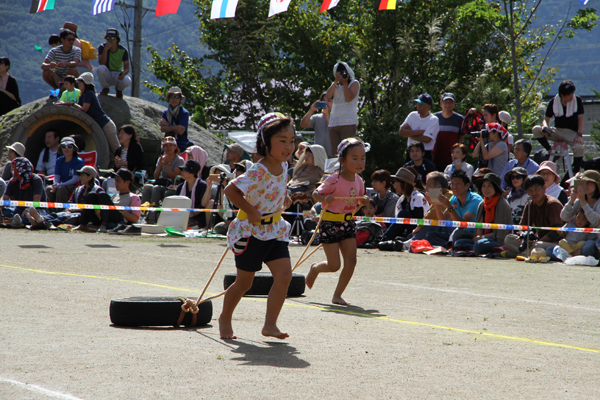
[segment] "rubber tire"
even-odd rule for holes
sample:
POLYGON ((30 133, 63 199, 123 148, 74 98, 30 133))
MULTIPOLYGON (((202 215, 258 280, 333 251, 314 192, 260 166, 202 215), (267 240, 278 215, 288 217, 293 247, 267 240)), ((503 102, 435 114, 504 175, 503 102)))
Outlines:
MULTIPOLYGON (((131 297, 112 300, 110 304, 110 315, 111 321, 114 325, 119 326, 135 327, 140 326, 173 326, 179 318, 183 302, 181 298, 177 297, 131 297)), ((208 324, 212 318, 213 308, 211 300, 199 305, 199 309, 195 326, 200 326, 208 324)), ((189 325, 191 322, 191 313, 186 313, 182 325, 189 325)), ((192 296, 191 299, 198 298, 192 296)))
MULTIPOLYGON (((268 295, 269 292, 273 284, 273 278, 270 272, 257 272, 254 277, 252 287, 244 294, 245 296, 260 295, 268 295)), ((304 275, 296 273, 292 273, 292 279, 288 288, 287 297, 299 297, 305 292, 305 279, 304 275)), ((227 273, 224 277, 224 289, 226 289, 235 282, 237 275, 236 273, 227 273)))

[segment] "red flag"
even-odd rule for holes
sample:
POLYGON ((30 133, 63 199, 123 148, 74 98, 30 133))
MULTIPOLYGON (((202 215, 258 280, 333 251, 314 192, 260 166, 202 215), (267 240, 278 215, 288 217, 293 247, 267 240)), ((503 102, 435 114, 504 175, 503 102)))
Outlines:
POLYGON ((168 14, 176 14, 178 10, 181 0, 158 0, 156 6, 155 17, 157 17, 168 14))

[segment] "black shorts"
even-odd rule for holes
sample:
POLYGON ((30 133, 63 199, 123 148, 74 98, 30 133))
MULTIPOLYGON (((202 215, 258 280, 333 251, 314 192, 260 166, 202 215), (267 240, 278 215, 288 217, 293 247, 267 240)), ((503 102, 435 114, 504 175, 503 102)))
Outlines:
POLYGON ((333 221, 322 221, 319 230, 319 242, 323 244, 336 243, 340 242, 343 240, 351 238, 356 238, 356 224, 354 220, 341 222, 333 221))
POLYGON ((234 252, 235 258, 236 268, 249 272, 256 272, 261 270, 263 262, 265 263, 282 258, 290 258, 288 247, 288 242, 280 241, 273 239, 265 241, 260 240, 251 235, 249 238, 243 238, 234 244, 232 251, 234 252))

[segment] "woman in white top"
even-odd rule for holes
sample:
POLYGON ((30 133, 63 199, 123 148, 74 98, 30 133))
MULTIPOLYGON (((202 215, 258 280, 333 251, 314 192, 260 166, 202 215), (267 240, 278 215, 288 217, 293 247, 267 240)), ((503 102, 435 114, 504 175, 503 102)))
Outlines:
POLYGON ((466 162, 467 148, 464 144, 460 143, 455 143, 451 149, 451 153, 453 162, 445 168, 444 173, 450 182, 452 174, 457 170, 463 170, 468 176, 471 180, 474 172, 474 167, 466 162))
POLYGON ((333 99, 333 103, 330 117, 328 131, 332 152, 336 151, 339 144, 343 139, 357 136, 358 110, 358 96, 360 88, 360 83, 355 80, 355 74, 346 62, 339 62, 333 67, 334 81, 328 89, 326 94, 328 99, 333 99))

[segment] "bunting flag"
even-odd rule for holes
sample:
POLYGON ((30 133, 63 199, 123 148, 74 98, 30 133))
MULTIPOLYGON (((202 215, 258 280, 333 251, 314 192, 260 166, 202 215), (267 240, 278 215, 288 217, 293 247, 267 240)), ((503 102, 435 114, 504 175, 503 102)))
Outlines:
POLYGON ((54 9, 55 0, 32 0, 32 6, 31 4, 30 14, 41 12, 41 11, 52 10, 54 9))
POLYGON ((268 17, 270 17, 279 13, 286 12, 288 9, 291 0, 271 0, 270 3, 269 13, 268 17))
POLYGON ((235 13, 238 2, 238 0, 213 0, 211 12, 211 19, 227 18, 231 18, 235 17, 235 13))
POLYGON ((379 7, 379 10, 395 10, 396 8, 396 4, 397 0, 381 0, 379 7))
POLYGON ((111 11, 113 9, 114 3, 115 0, 94 0, 94 2, 92 8, 92 15, 96 15, 102 13, 111 11))
POLYGON ((321 7, 320 11, 321 13, 331 9, 337 6, 339 2, 339 0, 324 0, 321 7))
POLYGON ((157 0, 156 8, 155 13, 155 18, 163 15, 172 14, 176 14, 178 10, 181 0, 157 0))
POLYGON ((589 0, 578 0, 584 5, 586 5, 588 1, 589 0))

